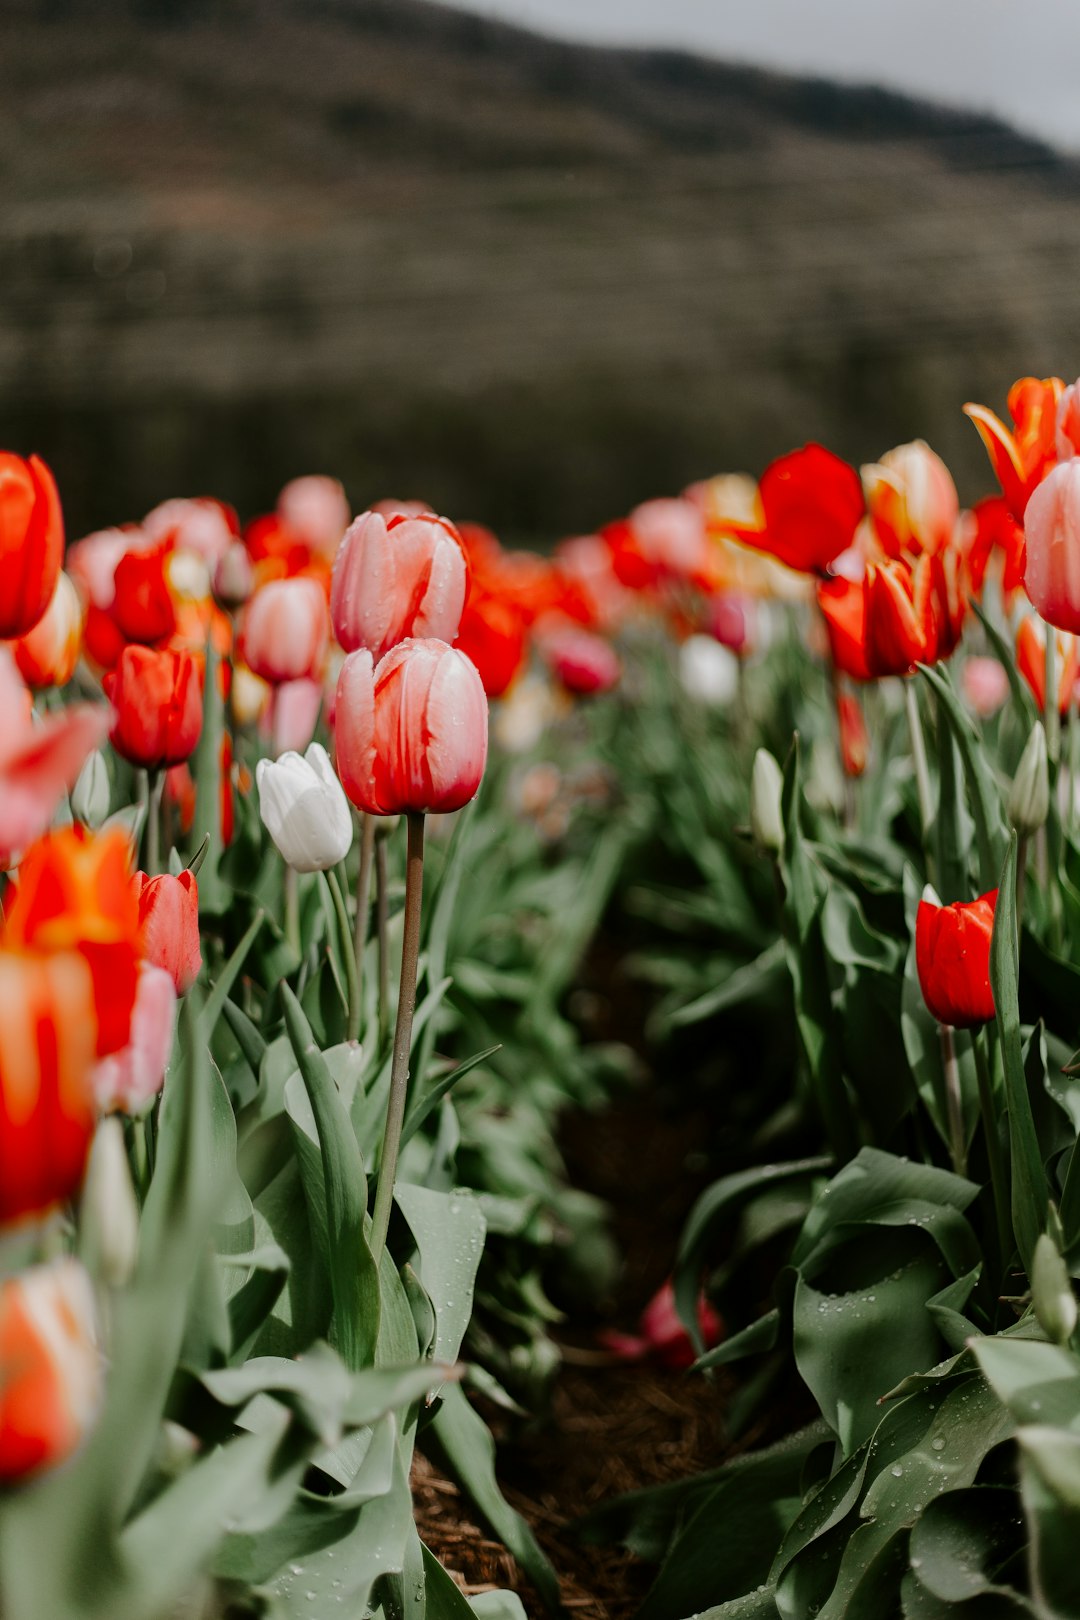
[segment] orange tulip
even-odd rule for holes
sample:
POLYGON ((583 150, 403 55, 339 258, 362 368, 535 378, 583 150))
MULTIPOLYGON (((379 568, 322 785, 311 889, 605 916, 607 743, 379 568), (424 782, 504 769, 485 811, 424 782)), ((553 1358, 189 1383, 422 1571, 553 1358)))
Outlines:
POLYGON ((1029 497, 1057 460, 1057 412, 1064 390, 1063 380, 1055 377, 1040 380, 1026 376, 1014 383, 1008 394, 1008 407, 1014 426, 1011 431, 995 413, 983 405, 968 403, 963 407, 982 438, 1009 509, 1017 521, 1022 521, 1029 497))
POLYGON ((30 686, 37 689, 65 685, 71 678, 80 654, 85 616, 83 606, 77 590, 69 575, 61 571, 51 603, 35 627, 12 644, 18 670, 30 686))
MULTIPOLYGON (((1016 638, 1016 658, 1017 668, 1031 689, 1040 712, 1044 712, 1046 704, 1045 655, 1045 629, 1034 615, 1030 615, 1021 622, 1016 638)), ((1056 646, 1058 678, 1058 707, 1061 714, 1067 714, 1073 698, 1078 672, 1078 659, 1074 638, 1054 632, 1057 638, 1056 646)))
POLYGON ((94 1126, 95 1106, 91 1076, 99 1034, 93 975, 85 957, 74 949, 51 954, 0 948, 0 1225, 40 1212, 71 1196, 81 1183, 94 1126))
POLYGON ((97 1344, 93 1295, 89 1277, 77 1260, 64 1259, 47 1266, 36 1266, 0 1283, 0 1480, 11 1483, 60 1462, 76 1448, 90 1427, 99 1408, 103 1386, 103 1360, 97 1344))
POLYGON ((64 544, 62 514, 56 484, 49 469, 36 455, 25 460, 9 452, 0 452, 0 640, 23 636, 39 622, 53 597, 60 571, 64 544))
POLYGON ((875 536, 888 557, 915 556, 922 553, 936 554, 951 543, 959 515, 959 503, 955 484, 943 461, 920 439, 891 449, 878 463, 862 467, 862 477, 871 523, 875 536))

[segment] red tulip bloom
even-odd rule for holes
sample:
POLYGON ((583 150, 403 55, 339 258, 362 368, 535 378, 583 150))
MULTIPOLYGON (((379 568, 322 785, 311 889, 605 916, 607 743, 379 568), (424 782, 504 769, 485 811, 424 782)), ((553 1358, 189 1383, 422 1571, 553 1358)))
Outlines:
POLYGON ((451 642, 457 634, 467 592, 466 556, 457 530, 447 520, 428 513, 412 517, 393 515, 388 519, 371 510, 356 519, 345 534, 334 565, 331 606, 335 635, 348 653, 365 647, 376 661, 406 638, 431 638, 451 642))
POLYGON ((487 754, 487 702, 478 672, 465 655, 441 641, 430 639, 400 642, 376 667, 366 649, 351 654, 345 661, 337 687, 335 726, 338 771, 349 798, 361 810, 381 816, 407 811, 446 812, 459 809, 475 795, 482 777, 487 754))
POLYGON ((543 660, 567 692, 577 695, 590 695, 609 690, 617 684, 622 672, 618 655, 606 640, 587 630, 568 626, 544 632, 537 640, 543 660))
POLYGON ((149 645, 163 641, 173 634, 176 627, 176 607, 168 584, 167 563, 173 549, 171 542, 166 541, 149 548, 141 547, 127 551, 117 563, 114 579, 114 595, 111 610, 112 616, 125 641, 149 645))
POLYGON ((865 681, 873 678, 867 655, 867 591, 865 579, 853 580, 837 575, 824 581, 818 586, 817 597, 827 630, 833 662, 837 670, 856 680, 865 681))
MULTIPOLYGON (((1032 614, 1022 621, 1017 634, 1016 647, 1017 668, 1031 689, 1040 712, 1045 712, 1046 703, 1045 656, 1045 629, 1032 614)), ((1058 634, 1056 646, 1058 681, 1058 707, 1061 714, 1066 715, 1073 700, 1078 671, 1078 656, 1073 638, 1058 634)))
POLYGON ((299 576, 286 579, 273 580, 257 589, 244 610, 238 652, 253 672, 272 684, 301 679, 317 680, 321 677, 329 643, 329 627, 326 597, 322 585, 311 577, 299 576))
MULTIPOLYGON (((609 1332, 601 1335, 602 1342, 620 1361, 640 1361, 650 1356, 671 1370, 686 1370, 697 1359, 697 1353, 676 1308, 673 1284, 669 1279, 660 1289, 640 1315, 640 1335, 627 1335, 609 1332)), ((723 1321, 702 1292, 697 1303, 697 1323, 704 1347, 708 1350, 720 1342, 724 1331, 723 1321)))
POLYGON ((43 617, 55 591, 62 561, 64 542, 62 512, 55 482, 49 469, 36 455, 25 460, 9 452, 0 452, 0 640, 24 636, 43 617))
POLYGON ((137 646, 126 646, 115 670, 104 677, 105 692, 117 714, 109 736, 117 751, 132 763, 151 770, 174 765, 188 759, 197 745, 202 726, 202 699, 200 673, 196 660, 190 652, 171 649, 154 650, 137 646))
POLYGON ((0 1225, 43 1211, 71 1196, 81 1183, 95 1121, 95 1105, 90 1075, 95 1058, 98 1032, 93 978, 87 960, 75 949, 50 953, 0 949, 0 1225))
POLYGON ((1013 384, 1008 396, 1008 407, 1014 426, 1011 431, 994 412, 979 404, 965 404, 964 409, 980 434, 1010 511, 1018 521, 1023 521, 1026 507, 1032 493, 1057 461, 1057 415, 1064 388, 1063 380, 1055 377, 1044 379, 1025 377, 1013 384))
POLYGON ((489 593, 473 591, 463 612, 455 646, 476 666, 488 698, 500 697, 506 692, 527 658, 525 632, 520 613, 500 597, 489 593))
POLYGON ((841 759, 845 774, 852 778, 862 777, 865 771, 869 754, 869 737, 861 705, 855 697, 845 692, 838 696, 837 704, 841 759))
POLYGON ((145 960, 169 973, 178 995, 184 995, 196 980, 202 964, 199 930, 197 881, 192 871, 186 870, 175 876, 169 874, 152 877, 139 871, 132 880, 138 904, 139 919, 143 932, 143 951, 145 960))
POLYGON ((1025 548, 1024 527, 1011 515, 1003 496, 991 496, 979 501, 964 518, 970 530, 966 548, 966 559, 972 594, 981 597, 991 558, 996 552, 1001 558, 1001 586, 1006 608, 1011 607, 1013 596, 1023 585, 1025 565, 1025 548))
POLYGON ((59 1463, 75 1450, 96 1417, 103 1391, 104 1362, 97 1343, 93 1292, 89 1277, 77 1260, 63 1259, 48 1266, 36 1266, 8 1278, 0 1286, 0 1482, 12 1483, 59 1463))
POLYGON ((857 470, 825 448, 813 442, 770 463, 761 478, 759 492, 764 521, 762 529, 733 524, 729 531, 796 570, 821 573, 851 544, 865 510, 862 487, 857 470))
POLYGON ((939 1022, 961 1028, 975 1027, 993 1018, 995 1009, 989 975, 991 941, 998 890, 994 890, 969 903, 959 902, 946 906, 925 898, 919 904, 916 921, 916 965, 922 993, 928 1009, 939 1022))
POLYGON ((820 583, 817 597, 827 626, 834 663, 838 669, 858 680, 909 674, 916 663, 931 663, 950 654, 955 647, 963 617, 963 604, 943 557, 922 556, 913 568, 901 561, 868 564, 864 579, 853 581, 839 576, 820 583))

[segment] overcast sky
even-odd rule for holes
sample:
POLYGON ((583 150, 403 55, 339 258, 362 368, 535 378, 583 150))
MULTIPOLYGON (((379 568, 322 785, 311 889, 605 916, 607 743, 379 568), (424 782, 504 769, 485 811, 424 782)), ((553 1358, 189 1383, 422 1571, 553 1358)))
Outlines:
POLYGON ((1017 125, 1080 152, 1080 0, 448 0, 460 9, 485 13, 563 37, 614 43, 678 45, 724 58, 858 81, 884 84, 947 103, 992 111, 1017 125))

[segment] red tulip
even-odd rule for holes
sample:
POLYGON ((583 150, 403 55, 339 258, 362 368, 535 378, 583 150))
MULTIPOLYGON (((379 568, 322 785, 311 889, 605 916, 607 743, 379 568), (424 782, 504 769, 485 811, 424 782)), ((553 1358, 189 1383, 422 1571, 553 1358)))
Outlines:
POLYGON ((436 639, 408 640, 398 644, 375 668, 369 651, 356 651, 345 660, 337 687, 335 726, 338 771, 348 796, 358 808, 381 816, 405 811, 446 812, 460 808, 474 796, 482 777, 487 753, 487 702, 477 669, 464 654, 436 639))
POLYGON ((1000 558, 1001 586, 1005 607, 1010 609, 1015 593, 1022 587, 1026 559, 1023 525, 1012 516, 1003 496, 991 496, 977 502, 965 518, 969 531, 966 548, 967 567, 973 596, 981 596, 990 562, 996 552, 1000 558))
POLYGON ((90 1073, 95 1056, 98 1032, 93 975, 87 962, 75 949, 46 954, 5 948, 0 951, 0 1225, 40 1211, 70 1197, 81 1183, 96 1118, 90 1073))
POLYGON ((1029 497, 1057 460, 1057 411, 1065 386, 1060 378, 1038 379, 1026 376, 1013 384, 1008 396, 1008 408, 1015 427, 1011 430, 986 406, 968 403, 963 408, 980 434, 1010 511, 1017 521, 1023 521, 1029 497))
MULTIPOLYGON (((1028 615, 1021 623, 1016 638, 1016 658, 1017 668, 1031 689, 1040 713, 1046 709, 1045 652, 1046 631, 1034 615, 1028 615)), ((1058 706, 1060 714, 1066 714, 1073 700, 1078 671, 1078 656, 1073 638, 1056 633, 1056 659, 1058 675, 1058 706)))
POLYGON ((1026 551, 1024 581, 1030 600, 1044 619, 1061 630, 1073 633, 1080 631, 1080 459, 1073 458, 1055 466, 1032 492, 1025 511, 1024 528, 1026 551))
POLYGON ((854 778, 861 777, 865 771, 869 754, 869 737, 861 705, 855 697, 846 693, 840 693, 837 700, 841 760, 845 775, 854 778))
POLYGON ((25 461, 11 452, 0 452, 0 640, 24 636, 43 617, 55 591, 62 561, 64 543, 62 514, 56 484, 48 467, 35 455, 25 461))
POLYGON ((170 973, 147 960, 140 965, 128 1043, 121 1049, 98 1062, 92 1071, 91 1082, 97 1106, 103 1111, 120 1111, 132 1115, 141 1113, 161 1089, 173 1044, 177 993, 170 973))
POLYGON ((74 1451, 94 1421, 102 1397, 104 1364, 97 1342, 93 1293, 89 1277, 78 1261, 64 1258, 48 1266, 35 1266, 0 1283, 0 1480, 11 1483, 59 1463, 74 1451))
POLYGON ((455 645, 476 666, 488 697, 500 697, 507 691, 526 660, 525 630, 520 613, 500 597, 491 593, 473 591, 465 607, 455 645))
POLYGON ((139 871, 132 880, 138 903, 139 918, 143 931, 143 950, 146 961, 165 970, 170 976, 178 995, 185 994, 197 977, 202 964, 199 930, 197 881, 192 871, 186 870, 175 876, 166 874, 153 877, 139 871))
MULTIPOLYGON (((610 1333, 602 1335, 602 1341, 620 1361, 639 1361, 650 1356, 671 1370, 686 1370, 696 1359, 696 1351, 676 1308, 673 1284, 668 1280, 648 1303, 641 1315, 639 1336, 610 1333)), ((697 1302, 697 1323, 706 1350, 718 1344, 724 1333, 724 1322, 702 1293, 697 1302)))
POLYGON ((376 661, 407 637, 453 640, 457 634, 467 591, 466 557, 457 530, 447 520, 433 515, 385 517, 371 510, 356 519, 345 534, 334 565, 331 604, 335 634, 346 652, 367 649, 376 661))
POLYGON ((865 579, 853 580, 837 575, 824 581, 818 586, 817 599, 826 625, 832 659, 836 669, 856 680, 864 681, 872 678, 867 652, 867 592, 865 579))
POLYGON ((990 953, 997 889, 971 902, 958 902, 945 906, 926 898, 920 901, 916 919, 916 965, 923 997, 928 1009, 939 1022, 961 1028, 975 1027, 993 1018, 995 1009, 989 975, 990 953))
POLYGON ((618 683, 621 673, 619 658, 608 642, 589 631, 572 627, 561 627, 539 634, 538 645, 543 659, 566 691, 576 695, 590 695, 609 690, 618 683))
POLYGON ((163 541, 149 548, 142 546, 125 552, 117 564, 114 577, 114 594, 111 610, 112 616, 125 641, 149 645, 163 641, 174 633, 177 621, 176 608, 167 577, 167 563, 174 550, 170 541, 163 541))
POLYGON ((861 482, 854 468, 825 448, 813 442, 772 462, 766 469, 758 487, 765 526, 761 529, 733 524, 729 532, 767 552, 791 568, 807 572, 821 572, 850 545, 865 511, 861 482))
POLYGON ((273 684, 302 679, 318 680, 322 673, 329 642, 329 628, 326 598, 321 584, 314 578, 300 576, 292 578, 273 580, 257 589, 244 610, 238 651, 253 673, 273 684))
POLYGON ((818 585, 818 599, 827 627, 833 659, 837 669, 858 680, 908 674, 916 663, 930 663, 951 653, 956 643, 964 610, 943 558, 923 555, 913 568, 901 561, 869 564, 862 580, 833 577, 818 585))
POLYGON ((191 652, 170 649, 154 650, 137 646, 126 646, 115 670, 106 675, 103 687, 117 714, 109 736, 117 752, 134 764, 150 769, 172 766, 189 758, 196 746, 202 729, 202 696, 199 668, 191 652))

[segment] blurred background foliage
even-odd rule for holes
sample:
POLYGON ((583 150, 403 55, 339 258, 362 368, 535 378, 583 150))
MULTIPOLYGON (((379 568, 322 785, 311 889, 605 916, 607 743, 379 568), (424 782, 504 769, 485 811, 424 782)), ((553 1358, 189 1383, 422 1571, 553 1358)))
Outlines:
POLYGON ((422 496, 441 510, 490 522, 508 542, 544 544, 723 467, 755 471, 797 439, 818 437, 857 462, 920 433, 947 459, 967 500, 987 487, 982 450, 957 406, 968 397, 1000 403, 1003 377, 1080 370, 1080 310, 1073 285, 1080 242, 1080 165, 988 118, 936 109, 891 93, 784 77, 671 52, 627 52, 563 44, 414 0, 7 0, 0 72, 0 443, 48 458, 64 491, 71 535, 140 514, 165 495, 212 492, 249 513, 269 506, 286 478, 315 469, 342 476, 356 510, 382 495, 422 496))

